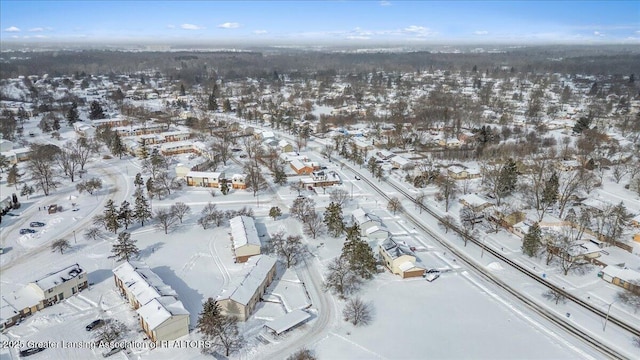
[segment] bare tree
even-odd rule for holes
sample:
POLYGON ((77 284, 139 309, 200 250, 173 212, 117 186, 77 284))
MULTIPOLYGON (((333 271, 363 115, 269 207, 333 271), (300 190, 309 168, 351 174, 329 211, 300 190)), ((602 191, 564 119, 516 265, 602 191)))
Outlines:
POLYGON ((393 213, 395 215, 398 210, 399 212, 402 208, 402 206, 400 201, 397 197, 393 197, 389 199, 389 201, 387 205, 387 209, 393 213))
POLYGON ((303 238, 299 235, 290 235, 285 237, 284 232, 277 232, 271 236, 271 244, 275 252, 279 256, 285 261, 287 268, 295 266, 303 255, 306 249, 301 240, 303 238))
POLYGON ((301 348, 301 349, 297 351, 288 357, 286 360, 317 360, 317 358, 313 353, 312 351, 306 348, 301 348))
POLYGON ((155 212, 155 217, 157 221, 156 226, 164 231, 167 235, 170 228, 171 229, 176 223, 178 219, 174 213, 167 209, 160 209, 155 212))
POLYGON ((60 183, 56 180, 57 172, 53 169, 52 165, 56 156, 60 151, 60 149, 54 145, 32 144, 31 147, 31 153, 28 161, 27 168, 36 184, 36 187, 42 190, 45 196, 49 195, 51 190, 56 188, 60 183))
POLYGON ((178 189, 180 186, 177 181, 176 177, 170 176, 167 171, 160 171, 154 181, 154 186, 157 194, 163 193, 164 194, 170 195, 172 189, 178 189))
POLYGON ((458 187, 455 181, 446 175, 440 175, 436 181, 439 190, 438 197, 445 202, 445 212, 448 212, 449 208, 450 201, 456 196, 459 191, 458 187))
POLYGON ((58 165, 65 175, 66 175, 70 178, 71 182, 74 182, 75 176, 77 171, 80 166, 80 158, 77 152, 73 143, 69 141, 64 146, 61 150, 55 157, 56 161, 58 165))
POLYGON ((336 293, 342 298, 350 294, 358 289, 362 281, 354 272, 346 258, 340 256, 331 261, 327 266, 328 272, 326 275, 324 284, 325 288, 336 293))
POLYGON ((258 192, 262 190, 266 190, 268 187, 268 185, 259 166, 249 161, 244 165, 243 169, 246 176, 246 185, 253 193, 254 198, 258 192))
POLYGON ((213 142, 211 146, 211 150, 216 154, 226 167, 228 161, 231 157, 232 153, 231 148, 233 141, 233 135, 231 131, 225 129, 223 130, 217 131, 214 133, 215 137, 213 142))
POLYGON ((94 226, 87 228, 84 233, 84 237, 88 240, 95 240, 99 237, 101 236, 101 230, 97 227, 94 226))
POLYGON ((341 188, 335 188, 335 189, 329 192, 330 197, 330 201, 339 204, 342 208, 346 204, 349 199, 349 192, 341 188))
POLYGON ((335 150, 335 147, 331 145, 326 145, 322 148, 321 153, 324 156, 331 162, 331 157, 335 150))
POLYGON ((373 309, 371 304, 365 302, 358 297, 356 297, 349 300, 346 305, 343 311, 343 316, 344 320, 349 322, 355 326, 368 325, 372 321, 373 309))
POLYGON ((186 204, 182 202, 177 202, 171 206, 170 210, 173 215, 182 223, 184 216, 190 213, 191 212, 191 208, 186 204))
POLYGON ((442 218, 440 222, 445 229, 445 233, 448 233, 449 229, 450 229, 455 226, 456 226, 456 222, 455 218, 451 215, 448 214, 443 217, 442 218))
POLYGON ((424 206, 424 202, 426 199, 426 194, 423 192, 421 192, 416 195, 415 200, 416 207, 420 208, 419 209, 420 214, 421 214, 424 206))
POLYGON ((115 342, 123 338, 127 331, 128 330, 125 325, 117 321, 108 321, 105 325, 99 328, 95 336, 95 340, 98 345, 107 344, 115 342))
POLYGON ((561 172, 559 175, 558 202, 560 209, 559 217, 562 218, 565 210, 566 206, 576 193, 580 187, 580 175, 578 171, 569 171, 567 172, 561 172))
POLYGON ((323 217, 314 210, 313 213, 306 217, 305 226, 305 232, 309 235, 314 239, 325 230, 326 227, 323 220, 323 217))
POLYGON ((61 255, 66 250, 70 248, 71 248, 71 246, 68 240, 64 239, 58 239, 53 242, 51 246, 52 252, 60 251, 61 255))
POLYGON ((630 280, 629 283, 633 290, 629 290, 625 289, 621 291, 616 294, 616 299, 621 302, 629 306, 633 309, 635 315, 640 309, 640 281, 636 280, 630 280))
POLYGON ((557 306, 560 301, 562 304, 566 303, 566 296, 561 292, 551 289, 542 294, 543 297, 549 300, 554 301, 557 306))

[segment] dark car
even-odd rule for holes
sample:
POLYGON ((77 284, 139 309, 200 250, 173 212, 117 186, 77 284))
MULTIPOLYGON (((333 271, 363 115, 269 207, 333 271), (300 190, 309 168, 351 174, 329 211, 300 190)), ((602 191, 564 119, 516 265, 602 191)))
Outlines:
POLYGON ((36 231, 32 229, 28 229, 27 228, 23 229, 20 229, 20 234, 22 235, 27 234, 31 234, 36 232, 36 231))
POLYGON ((42 347, 36 347, 32 348, 28 348, 24 350, 21 350, 19 354, 20 354, 21 357, 26 357, 40 352, 46 350, 46 348, 42 347))
POLYGON ((358 176, 353 177, 356 179, 354 180, 358 180, 362 179, 358 176))
POLYGON ((92 322, 85 327, 86 331, 90 331, 94 329, 98 328, 104 325, 105 323, 106 322, 102 319, 97 319, 92 322))
POLYGON ((123 350, 123 348, 119 347, 115 347, 106 352, 102 353, 102 356, 105 357, 105 358, 115 354, 123 350))
POLYGON ((32 227, 41 227, 45 226, 45 223, 39 222, 31 222, 30 225, 32 227))

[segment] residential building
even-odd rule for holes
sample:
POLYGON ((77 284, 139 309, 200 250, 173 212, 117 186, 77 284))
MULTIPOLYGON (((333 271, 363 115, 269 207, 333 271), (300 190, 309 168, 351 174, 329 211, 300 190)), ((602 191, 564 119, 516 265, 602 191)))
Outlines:
POLYGON ((303 175, 301 174, 308 175, 314 172, 314 168, 312 165, 313 164, 305 163, 297 159, 295 159, 290 162, 290 167, 299 175, 303 175))
POLYGON ((0 331, 3 331, 8 328, 17 324, 20 320, 20 313, 10 304, 2 296, 0 299, 0 331))
POLYGON ((379 243, 379 253, 381 256, 386 267, 394 274, 401 276, 403 278, 416 277, 423 276, 425 269, 415 264, 416 258, 410 248, 403 244, 396 242, 391 238, 387 238, 379 243))
POLYGON ((247 263, 248 270, 245 276, 240 279, 238 283, 229 290, 225 290, 216 301, 220 307, 221 311, 226 315, 236 316, 241 321, 246 321, 250 316, 276 274, 276 259, 263 255, 258 255, 250 259, 247 263))
POLYGON ((246 181, 247 175, 245 174, 233 174, 231 180, 232 188, 235 189, 246 189, 247 187, 246 181))
POLYGON ((600 277, 604 280, 613 284, 621 287, 636 293, 640 293, 640 272, 625 267, 623 268, 609 265, 605 267, 598 273, 598 277, 600 277))
POLYGON ((380 228, 382 227, 382 222, 380 218, 376 215, 371 213, 367 213, 364 209, 359 208, 352 211, 352 222, 359 225, 360 231, 362 236, 366 235, 366 230, 374 226, 380 228))
POLYGON ((253 218, 246 216, 237 216, 231 219, 230 218, 231 237, 232 245, 235 261, 241 263, 246 262, 250 257, 258 255, 261 253, 261 244, 253 218))
POLYGON ((487 208, 488 208, 494 205, 490 202, 475 194, 467 194, 460 197, 459 202, 464 205, 470 207, 473 211, 477 213, 482 211, 487 208))
POLYGON ((224 179, 225 173, 223 172, 206 172, 194 171, 190 171, 185 175, 187 186, 210 187, 219 187, 220 182, 224 179))
POLYGON ((114 281, 121 294, 138 313, 141 327, 151 341, 167 341, 176 339, 189 333, 189 313, 178 298, 177 293, 169 286, 143 262, 127 261, 113 269, 114 281))

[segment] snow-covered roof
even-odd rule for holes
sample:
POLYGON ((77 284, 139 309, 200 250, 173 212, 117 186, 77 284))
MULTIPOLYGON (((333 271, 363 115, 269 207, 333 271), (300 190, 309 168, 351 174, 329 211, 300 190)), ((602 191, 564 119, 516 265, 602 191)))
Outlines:
POLYGON ((174 316, 183 315, 189 316, 189 312, 184 308, 183 303, 173 296, 162 296, 152 300, 145 305, 141 307, 136 311, 147 324, 150 330, 154 330, 160 325, 174 316))
POLYGON ((355 222, 359 225, 360 225, 367 222, 375 222, 379 224, 383 223, 382 222, 380 218, 374 214, 368 213, 363 209, 362 208, 358 208, 352 211, 352 216, 355 222))
POLYGON ((55 287, 62 283, 70 280, 85 272, 77 263, 66 267, 62 269, 51 273, 40 279, 35 281, 34 284, 36 285, 45 292, 50 289, 55 287))
POLYGON ((249 258, 246 264, 251 267, 250 268, 247 274, 233 290, 226 290, 221 294, 219 299, 230 299, 242 305, 247 305, 265 279, 267 275, 276 264, 276 259, 263 255, 259 255, 249 258))
POLYGON ((390 258, 395 259, 401 256, 405 255, 414 256, 413 252, 408 247, 403 244, 399 244, 391 238, 387 238, 379 244, 382 249, 390 258))
POLYGON ((310 314, 300 309, 296 309, 276 319, 265 324, 265 326, 272 330, 277 334, 280 334, 309 319, 311 316, 310 314))
POLYGON ((460 201, 463 201, 473 207, 477 207, 482 206, 490 202, 486 200, 479 196, 475 194, 467 194, 460 197, 460 201))
POLYGON ((293 167, 296 169, 301 169, 307 166, 301 161, 297 159, 292 159, 290 163, 292 167, 293 167))
POLYGON ((246 179, 247 175, 248 174, 233 174, 231 178, 232 178, 232 181, 244 181, 246 179))
POLYGON ((603 268, 602 272, 613 277, 619 278, 626 281, 637 280, 635 281, 640 281, 640 272, 632 269, 626 268, 622 268, 615 266, 607 266, 603 268))
POLYGON ((397 266, 401 271, 406 272, 413 269, 419 269, 423 270, 425 269, 421 267, 410 261, 406 261, 397 266))
POLYGON ((185 175, 188 177, 202 178, 215 179, 219 179, 225 173, 219 172, 206 172, 194 171, 190 171, 185 175))
POLYGON ((10 304, 3 297, 1 298, 0 299, 0 324, 3 324, 8 320, 18 315, 20 315, 19 314, 14 307, 10 304))
POLYGON ((376 226, 372 226, 366 229, 365 232, 367 236, 374 233, 378 232, 382 232, 391 233, 385 228, 386 227, 374 225, 376 226))
POLYGON ((192 141, 188 140, 183 140, 185 141, 178 141, 166 143, 161 144, 161 150, 168 150, 180 148, 193 148, 194 145, 192 141))
POLYGON ((397 155, 392 158, 389 160, 396 163, 401 166, 403 166, 407 165, 411 163, 411 161, 401 156, 397 155))
POLYGON ((236 216, 230 220, 231 234, 234 248, 237 249, 240 247, 248 245, 254 245, 259 246, 261 245, 255 225, 253 218, 246 216, 236 216))
POLYGON ((116 277, 120 279, 133 295, 140 304, 146 304, 152 300, 164 296, 177 296, 177 294, 170 286, 166 285, 158 275, 151 271, 150 267, 143 262, 134 261, 130 261, 122 264, 112 270, 116 277))
POLYGON ((37 292, 38 291, 31 286, 27 285, 16 291, 10 294, 6 300, 16 309, 21 310, 27 308, 32 307, 36 305, 42 300, 44 300, 43 296, 37 292))

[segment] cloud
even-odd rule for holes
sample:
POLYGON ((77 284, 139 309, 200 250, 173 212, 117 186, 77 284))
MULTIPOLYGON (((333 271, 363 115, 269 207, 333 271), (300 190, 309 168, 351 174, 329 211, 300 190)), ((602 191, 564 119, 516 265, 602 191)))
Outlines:
POLYGON ((180 25, 181 28, 185 30, 201 30, 205 28, 197 25, 185 23, 185 24, 180 25))
POLYGON ((19 32, 21 31, 18 27, 12 26, 7 28, 3 31, 8 32, 19 32))
POLYGON ((259 35, 265 34, 268 32, 265 30, 256 30, 254 31, 253 32, 253 33, 259 35))
POLYGON ((32 28, 27 31, 31 32, 41 32, 45 30, 44 28, 40 27, 34 27, 36 28, 32 28))
POLYGON ((596 36, 604 36, 606 35, 598 31, 594 31, 593 34, 596 36))
POLYGON ((435 33, 433 32, 428 28, 421 26, 412 25, 403 29, 401 32, 405 34, 410 34, 422 37, 427 36, 434 35, 435 33))
POLYGON ((217 26, 220 28, 231 29, 239 28, 240 26, 240 24, 236 22, 226 22, 217 26))
POLYGON ((353 40, 369 40, 370 38, 369 36, 351 35, 352 36, 347 36, 346 39, 353 40))
POLYGON ((487 35, 489 32, 485 30, 479 30, 474 32, 474 35, 487 35))
POLYGON ((32 36, 35 38, 36 38, 45 39, 43 38, 48 38, 50 37, 41 34, 37 34, 37 35, 32 36))
POLYGON ((381 6, 391 6, 392 4, 388 1, 380 1, 379 4, 381 6))

